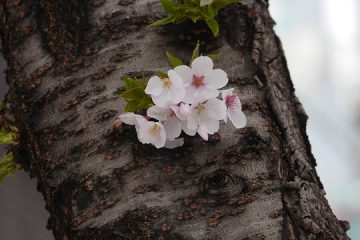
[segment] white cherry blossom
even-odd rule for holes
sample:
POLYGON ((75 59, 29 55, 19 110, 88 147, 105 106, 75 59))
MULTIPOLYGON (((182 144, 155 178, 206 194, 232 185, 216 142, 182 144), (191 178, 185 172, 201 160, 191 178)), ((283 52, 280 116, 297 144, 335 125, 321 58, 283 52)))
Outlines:
POLYGON ((138 136, 139 141, 145 144, 151 144, 155 146, 157 148, 163 148, 166 142, 166 135, 164 127, 161 122, 147 121, 145 121, 139 125, 138 136))
POLYGON ((184 103, 180 103, 180 105, 174 105, 170 107, 171 109, 180 120, 186 120, 189 116, 191 112, 191 106, 188 104, 184 103))
POLYGON ((135 128, 138 135, 139 133, 139 126, 143 124, 143 123, 147 121, 144 116, 136 114, 132 112, 128 112, 121 114, 119 117, 120 120, 126 124, 131 125, 135 125, 135 128))
POLYGON ((150 78, 147 85, 145 89, 145 93, 150 94, 152 99, 155 104, 161 107, 165 107, 171 104, 177 104, 182 101, 185 95, 185 90, 183 80, 174 70, 169 70, 167 78, 161 78, 157 76, 154 76, 150 78))
POLYGON ((195 99, 199 99, 206 100, 217 97, 219 93, 218 89, 222 88, 228 83, 228 79, 227 75, 223 70, 219 69, 213 69, 213 62, 210 57, 205 56, 201 56, 193 60, 191 68, 185 65, 182 65, 175 68, 174 71, 178 73, 183 80, 186 92, 184 98, 184 102, 191 104, 193 103, 195 99))
POLYGON ((154 105, 147 110, 147 115, 152 118, 156 119, 162 122, 164 128, 166 133, 166 139, 169 140, 173 140, 181 135, 182 127, 180 120, 177 117, 175 113, 170 107, 164 108, 154 105))
POLYGON ((233 93, 234 89, 235 88, 230 88, 232 89, 223 90, 222 93, 222 97, 223 101, 226 106, 227 110, 227 114, 224 119, 225 123, 227 122, 228 117, 236 128, 241 128, 245 126, 246 124, 246 118, 243 112, 242 113, 242 108, 241 103, 238 97, 238 96, 233 93))
POLYGON ((186 125, 183 129, 188 135, 193 135, 197 132, 204 140, 208 140, 208 134, 213 134, 219 130, 219 120, 225 119, 226 113, 226 107, 224 103, 220 100, 216 98, 211 99, 204 102, 196 102, 192 105, 191 112, 186 125))

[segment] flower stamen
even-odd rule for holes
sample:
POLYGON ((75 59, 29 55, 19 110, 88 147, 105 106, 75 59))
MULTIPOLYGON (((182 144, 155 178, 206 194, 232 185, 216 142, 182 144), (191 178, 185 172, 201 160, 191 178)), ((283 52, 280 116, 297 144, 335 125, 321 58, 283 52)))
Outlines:
POLYGON ((163 78, 161 79, 163 88, 168 89, 170 88, 172 84, 169 78, 163 78))
POLYGON ((160 130, 161 129, 159 125, 155 124, 150 128, 150 134, 154 136, 157 136, 160 130))
POLYGON ((200 113, 205 110, 206 106, 206 104, 205 103, 202 103, 198 104, 195 108, 198 112, 199 113, 200 113))
POLYGON ((194 75, 193 78, 192 85, 193 85, 197 88, 198 88, 205 85, 204 80, 204 76, 200 76, 200 77, 194 75))

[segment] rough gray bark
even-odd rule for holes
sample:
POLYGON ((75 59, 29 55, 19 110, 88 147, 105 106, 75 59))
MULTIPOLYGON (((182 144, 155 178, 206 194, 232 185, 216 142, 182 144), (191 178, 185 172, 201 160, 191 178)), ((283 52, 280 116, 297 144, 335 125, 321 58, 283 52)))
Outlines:
POLYGON ((212 39, 207 35, 198 35, 189 22, 179 27, 169 27, 154 31, 146 29, 146 25, 162 15, 162 11, 158 0, 94 0, 90 1, 10 0, 1 2, 0 15, 4 54, 8 62, 7 79, 10 89, 7 98, 22 134, 22 150, 16 155, 30 173, 38 178, 40 190, 43 194, 51 217, 48 224, 57 239, 271 239, 346 239, 346 222, 337 220, 324 197, 325 193, 315 170, 315 163, 305 131, 307 117, 295 95, 280 42, 273 30, 274 23, 269 14, 267 2, 250 0, 224 9, 220 15, 222 38, 212 39), (199 138, 188 138, 184 147, 174 150, 159 150, 137 143, 134 129, 124 126, 117 130, 111 125, 122 110, 124 102, 113 95, 122 88, 121 76, 129 74, 150 74, 158 70, 166 70, 168 65, 164 55, 166 49, 188 59, 195 39, 203 38, 204 53, 215 51, 221 52, 221 60, 215 63, 229 74, 231 85, 239 93, 248 122, 246 129, 235 130, 229 123, 206 143, 199 138))

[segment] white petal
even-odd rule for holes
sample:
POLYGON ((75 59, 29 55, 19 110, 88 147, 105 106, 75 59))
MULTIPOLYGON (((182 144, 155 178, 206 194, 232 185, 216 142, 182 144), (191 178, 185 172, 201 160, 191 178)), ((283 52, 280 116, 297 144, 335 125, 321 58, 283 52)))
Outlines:
POLYGON ((197 131, 200 136, 206 141, 208 141, 208 134, 205 129, 201 128, 198 128, 198 131, 197 131))
POLYGON ((168 108, 163 108, 156 105, 155 105, 151 107, 147 110, 147 115, 152 118, 156 119, 160 121, 164 121, 169 118, 168 117, 170 114, 171 116, 171 110, 168 108))
POLYGON ((204 115, 200 117, 199 124, 200 128, 205 129, 207 133, 212 134, 218 131, 219 129, 219 120, 215 120, 207 118, 205 113, 204 115))
POLYGON ((211 87, 211 86, 207 86, 203 88, 201 94, 198 96, 195 95, 194 97, 198 99, 195 100, 201 101, 205 101, 212 98, 216 98, 219 94, 219 91, 214 88, 211 87))
POLYGON ((211 4, 213 1, 214 0, 201 0, 200 2, 200 6, 203 6, 211 4))
POLYGON ((228 109, 228 114, 229 118, 233 124, 236 128, 241 128, 245 127, 246 123, 246 117, 244 113, 241 110, 237 109, 228 109))
POLYGON ((171 94, 169 90, 164 90, 161 95, 157 96, 152 96, 152 99, 154 103, 160 107, 166 108, 167 107, 171 104, 171 94))
POLYGON ((227 97, 233 94, 234 88, 229 88, 231 89, 226 89, 221 91, 221 96, 223 100, 226 100, 226 96, 227 97))
POLYGON ((145 144, 150 142, 149 137, 150 137, 148 131, 149 133, 149 127, 151 127, 151 123, 148 121, 147 121, 140 125, 141 124, 139 124, 136 129, 137 130, 137 134, 139 141, 145 144))
POLYGON ((190 85, 184 90, 186 91, 185 94, 183 101, 187 103, 191 104, 193 103, 195 99, 198 95, 197 89, 192 85, 190 85))
POLYGON ((175 67, 174 71, 181 77, 185 86, 187 86, 191 84, 193 80, 193 73, 190 67, 189 67, 185 65, 183 65, 175 67))
POLYGON ((160 126, 160 131, 157 137, 153 143, 152 143, 156 148, 160 148, 164 147, 166 140, 166 135, 165 130, 162 124, 158 122, 156 124, 160 126))
POLYGON ((201 56, 197 58, 192 62, 191 67, 194 74, 199 77, 204 76, 210 72, 213 68, 213 63, 212 59, 206 56, 201 56))
POLYGON ((169 70, 168 73, 168 75, 173 87, 176 88, 178 88, 183 87, 184 83, 182 78, 173 70, 169 70))
POLYGON ((184 100, 185 94, 185 89, 184 87, 180 87, 180 88, 171 89, 171 95, 172 93, 171 102, 173 104, 177 104, 184 100))
POLYGON ((166 148, 171 149, 185 145, 184 144, 184 138, 177 138, 179 139, 175 139, 170 141, 171 140, 166 140, 166 142, 164 146, 166 148))
POLYGON ((214 98, 209 100, 208 100, 206 104, 206 108, 205 110, 208 116, 212 119, 217 120, 221 120, 225 118, 226 114, 226 106, 223 101, 220 100, 216 98, 214 98))
POLYGON ((120 120, 126 124, 131 125, 135 125, 136 121, 136 118, 140 116, 141 117, 143 116, 135 114, 132 112, 127 112, 122 114, 119 117, 120 120))
POLYGON ((162 92, 163 90, 162 83, 161 79, 157 76, 152 76, 154 77, 151 77, 147 84, 146 88, 145 89, 145 93, 155 96, 159 96, 162 92))
POLYGON ((188 123, 188 121, 181 121, 183 131, 188 135, 190 136, 194 136, 196 134, 197 130, 198 129, 191 130, 187 127, 188 123))
POLYGON ((195 110, 193 106, 192 109, 192 110, 187 121, 187 128, 191 130, 196 130, 198 127, 198 119, 199 115, 196 109, 195 110))
POLYGON ((227 85, 228 81, 228 79, 227 75, 223 70, 219 69, 214 69, 206 75, 204 79, 206 83, 215 88, 215 89, 219 89, 227 85))
POLYGON ((181 103, 178 110, 180 115, 183 117, 181 118, 186 118, 184 119, 188 118, 189 114, 190 116, 191 111, 191 107, 190 105, 185 103, 181 103))
POLYGON ((182 130, 182 126, 179 119, 174 116, 172 117, 171 117, 167 120, 163 122, 163 125, 166 133, 166 137, 168 140, 172 140, 180 136, 182 130))

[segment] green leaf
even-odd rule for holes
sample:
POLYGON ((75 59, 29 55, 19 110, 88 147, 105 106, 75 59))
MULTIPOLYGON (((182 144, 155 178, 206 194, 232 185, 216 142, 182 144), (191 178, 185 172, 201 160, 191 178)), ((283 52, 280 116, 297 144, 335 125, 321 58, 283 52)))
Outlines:
POLYGON ((117 95, 120 97, 122 97, 126 99, 127 100, 135 100, 143 97, 144 93, 144 89, 140 88, 134 88, 123 92, 117 95))
POLYGON ((15 163, 13 154, 11 152, 6 154, 1 158, 0 159, 0 183, 8 176, 14 174, 14 173, 17 169, 16 163, 15 163))
POLYGON ((220 59, 221 55, 220 57, 220 53, 214 53, 213 54, 209 54, 206 56, 210 57, 213 61, 220 59))
POLYGON ((145 109, 152 105, 153 104, 151 99, 150 96, 145 93, 145 89, 147 85, 147 82, 141 79, 137 79, 129 76, 124 76, 123 78, 125 91, 121 93, 116 94, 116 96, 124 98, 126 102, 126 105, 124 109, 125 112, 135 112, 141 109, 145 109))
POLYGON ((13 127, 10 127, 10 130, 3 128, 0 129, 0 144, 14 144, 16 143, 16 139, 18 134, 18 132, 17 128, 13 127))
POLYGON ((169 64, 174 68, 178 66, 183 65, 183 64, 182 60, 176 57, 167 51, 166 50, 166 54, 169 64))
POLYGON ((166 17, 158 20, 147 26, 148 28, 152 28, 164 25, 171 23, 174 23, 176 21, 176 17, 175 15, 171 15, 171 16, 166 17))
POLYGON ((205 22, 212 32, 215 38, 216 37, 217 37, 219 33, 219 26, 218 22, 214 19, 207 19, 205 22))
POLYGON ((123 76, 124 86, 126 90, 130 90, 134 88, 141 88, 145 89, 147 83, 144 81, 139 80, 135 78, 128 76, 123 76))
POLYGON ((174 12, 174 8, 176 5, 173 1, 169 0, 160 0, 161 3, 164 9, 165 13, 172 13, 174 12))
POLYGON ((158 74, 160 78, 168 78, 168 74, 165 72, 159 71, 158 74))
POLYGON ((190 65, 193 61, 193 60, 200 56, 200 43, 201 42, 197 41, 196 45, 192 53, 192 58, 191 56, 190 65))

